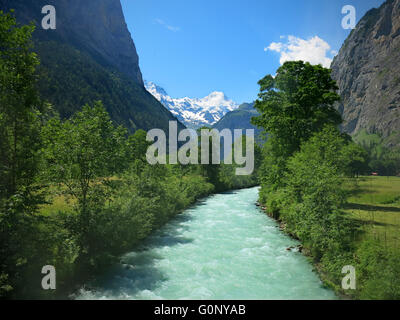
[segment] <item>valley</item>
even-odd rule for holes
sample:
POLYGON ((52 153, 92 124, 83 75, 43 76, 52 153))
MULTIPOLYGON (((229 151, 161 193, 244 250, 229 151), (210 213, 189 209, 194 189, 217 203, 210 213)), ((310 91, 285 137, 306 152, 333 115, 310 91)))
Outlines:
MULTIPOLYGON (((400 0, 362 0, 356 4, 358 23, 352 31, 341 26, 341 3, 309 0, 309 6, 300 1, 275 3, 253 0, 246 2, 186 2, 184 7, 174 3, 119 0, 0 0, 0 299, 13 300, 39 299, 114 300, 276 300, 400 300, 400 201, 400 0), (56 7, 57 28, 41 27, 41 9, 45 4, 56 7), (43 270, 55 272, 46 286, 43 270), (303 22, 312 14, 313 25, 303 22), (352 286, 343 285, 345 279, 351 279, 352 286)), ((203 306, 199 313, 235 314, 239 309, 211 303, 209 309, 203 306)), ((159 314, 189 317, 190 309, 161 307, 159 314)))

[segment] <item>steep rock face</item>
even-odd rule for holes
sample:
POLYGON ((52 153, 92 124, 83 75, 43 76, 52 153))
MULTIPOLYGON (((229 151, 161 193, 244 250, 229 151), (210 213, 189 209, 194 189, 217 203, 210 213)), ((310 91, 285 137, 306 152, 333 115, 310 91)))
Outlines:
POLYGON ((34 21, 36 25, 35 38, 42 40, 55 40, 60 42, 72 44, 81 51, 85 51, 95 58, 97 62, 106 67, 110 65, 129 77, 138 84, 143 85, 142 75, 139 66, 139 60, 134 43, 126 25, 121 5, 119 0, 4 0, 0 0, 1 9, 5 10, 14 9, 19 22, 24 23, 28 23, 34 21), (45 5, 53 5, 56 9, 56 30, 43 30, 41 27, 41 21, 45 15, 40 12, 45 5))
POLYGON ((365 129, 369 133, 380 133, 384 138, 400 130, 400 0, 388 0, 380 8, 370 10, 361 20, 346 40, 339 53, 334 59, 331 66, 333 71, 332 76, 338 82, 339 90, 342 100, 338 108, 344 119, 343 130, 351 134, 356 134, 365 129))
MULTIPOLYGON (((178 120, 165 108, 145 89, 138 63, 138 56, 132 39, 125 22, 120 0, 0 0, 0 9, 7 12, 12 8, 19 23, 26 24, 32 21, 36 24, 36 29, 33 35, 34 41, 34 51, 38 53, 41 63, 38 70, 39 76, 39 90, 42 98, 51 103, 60 114, 61 118, 68 118, 85 104, 101 100, 114 121, 125 126, 132 132, 138 129, 148 130, 158 128, 168 132, 168 121, 178 120), (56 9, 56 15, 57 19, 56 30, 43 30, 40 23, 45 15, 41 13, 44 5, 53 5, 56 9)), ((180 130, 185 127, 179 123, 180 130)))

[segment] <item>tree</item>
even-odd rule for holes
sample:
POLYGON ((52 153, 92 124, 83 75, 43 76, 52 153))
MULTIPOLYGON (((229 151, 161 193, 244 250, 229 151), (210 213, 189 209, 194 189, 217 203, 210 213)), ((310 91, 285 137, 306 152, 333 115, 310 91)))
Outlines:
POLYGON ((36 84, 36 68, 39 62, 35 53, 31 52, 32 45, 31 37, 34 27, 30 26, 19 27, 12 15, 0 13, 0 117, 0 194, 0 198, 9 198, 28 186, 32 185, 37 172, 38 157, 37 152, 41 146, 38 133, 40 125, 39 120, 40 104, 36 84))
POLYGON ((39 151, 41 147, 40 133, 40 115, 41 107, 36 86, 36 68, 39 63, 37 56, 31 51, 32 47, 31 35, 34 30, 34 26, 19 26, 13 16, 0 11, 0 244, 0 295, 11 288, 10 282, 15 278, 17 265, 24 265, 27 259, 20 254, 25 239, 21 239, 20 234, 29 234, 29 227, 33 216, 42 200, 37 180, 40 158, 39 151))
POLYGON ((367 151, 361 146, 351 141, 343 148, 342 152, 344 171, 345 174, 350 177, 357 177, 362 174, 368 173, 369 168, 367 163, 368 155, 367 151))
POLYGON ((138 159, 143 160, 141 161, 146 161, 146 154, 147 150, 151 144, 151 143, 146 140, 146 135, 147 135, 146 131, 139 129, 134 134, 129 136, 127 141, 128 149, 127 148, 128 153, 127 155, 130 161, 132 161, 138 159))
POLYGON ((323 130, 317 133, 301 146, 301 150, 289 159, 287 164, 288 170, 285 174, 285 180, 284 195, 281 206, 286 215, 286 221, 297 236, 312 249, 313 255, 317 260, 321 258, 325 252, 336 252, 337 248, 347 249, 351 241, 351 236, 355 231, 349 220, 346 220, 341 210, 346 201, 346 193, 343 187, 343 177, 349 173, 349 165, 355 157, 348 151, 354 150, 355 143, 348 140, 346 136, 340 133, 338 129, 332 126, 326 126, 323 130))
POLYGON ((84 259, 90 257, 93 238, 93 227, 96 212, 100 212, 106 203, 112 199, 113 191, 118 184, 118 180, 112 178, 126 167, 126 130, 122 127, 115 127, 101 102, 96 102, 93 107, 85 105, 82 111, 77 113, 69 120, 62 122, 57 119, 50 120, 43 131, 43 138, 46 145, 45 155, 47 160, 50 178, 64 186, 65 193, 77 201, 76 210, 79 214, 76 232, 78 236, 81 255, 84 259))
POLYGON ((339 95, 335 92, 338 88, 335 82, 331 77, 331 70, 318 65, 314 66, 307 62, 298 61, 287 62, 278 69, 275 77, 268 75, 259 81, 260 88, 259 99, 255 104, 255 108, 262 114, 258 117, 254 117, 252 122, 269 133, 279 146, 279 150, 282 155, 290 156, 296 151, 298 151, 302 141, 306 141, 311 137, 313 133, 320 131, 326 124, 339 125, 342 121, 341 116, 333 106, 334 103, 340 99, 339 95))
POLYGON ((138 176, 144 168, 147 164, 146 155, 147 150, 151 144, 151 143, 146 140, 147 133, 143 130, 139 129, 133 134, 129 136, 127 140, 126 157, 126 165, 130 167, 138 176))
POLYGON ((219 179, 220 162, 217 164, 213 162, 217 148, 220 148, 218 139, 214 139, 218 136, 213 134, 212 128, 207 127, 202 127, 198 129, 199 137, 199 161, 201 170, 201 174, 206 178, 208 182, 214 185, 216 191, 220 191, 223 188, 219 179), (208 155, 207 164, 204 164, 202 160, 204 160, 202 156, 202 141, 207 141, 204 139, 208 139, 208 155), (204 135, 209 134, 208 138, 202 137, 202 131, 204 135))
POLYGON ((265 160, 262 167, 262 191, 270 192, 280 187, 284 183, 282 179, 285 171, 288 158, 298 151, 302 142, 306 141, 315 133, 321 131, 324 126, 328 124, 338 126, 342 120, 340 115, 332 105, 341 98, 335 91, 339 88, 331 77, 331 70, 324 68, 320 65, 312 65, 308 62, 298 61, 285 62, 278 70, 275 77, 268 75, 259 81, 260 88, 259 99, 255 102, 255 107, 261 115, 252 119, 252 123, 262 128, 269 134, 269 139, 264 148, 264 156, 265 160))

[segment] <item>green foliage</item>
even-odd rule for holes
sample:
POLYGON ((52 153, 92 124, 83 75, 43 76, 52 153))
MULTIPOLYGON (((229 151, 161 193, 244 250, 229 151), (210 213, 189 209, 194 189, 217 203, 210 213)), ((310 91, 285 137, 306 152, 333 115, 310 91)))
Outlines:
MULTIPOLYGON (((127 137, 127 130, 121 127, 115 127, 100 101, 92 106, 87 105, 68 120, 61 120, 56 116, 42 117, 43 123, 39 137, 43 146, 39 153, 43 160, 40 177, 41 182, 51 184, 51 192, 48 198, 49 203, 44 209, 45 214, 38 216, 36 221, 31 222, 29 236, 23 236, 28 243, 18 250, 22 257, 28 257, 18 262, 27 266, 19 276, 19 280, 25 282, 16 286, 15 296, 54 298, 50 293, 39 290, 40 275, 37 271, 44 265, 49 263, 56 266, 58 291, 59 295, 74 289, 72 285, 84 280, 91 274, 116 261, 117 257, 129 250, 153 231, 167 222, 201 197, 208 195, 216 189, 223 190, 254 185, 256 181, 255 176, 238 179, 234 174, 235 166, 214 166, 215 179, 210 184, 209 167, 198 165, 149 165, 146 160, 146 153, 149 143, 146 139, 146 131, 140 130, 127 137), (50 197, 51 193, 57 195, 66 203, 51 206, 54 197, 50 197)), ((3 291, 9 290, 4 272, 1 278, 3 291)), ((14 229, 16 236, 26 233, 26 229, 14 229)))
POLYGON ((343 151, 343 169, 345 174, 350 177, 357 177, 361 174, 365 174, 368 173, 369 169, 367 161, 368 157, 367 151, 361 146, 355 143, 349 143, 343 151))
POLYGON ((282 214, 288 224, 288 229, 307 245, 312 252, 315 259, 319 261, 325 252, 336 251, 342 251, 350 245, 350 237, 354 231, 344 217, 341 208, 345 202, 347 196, 342 188, 342 177, 347 167, 347 149, 349 145, 336 128, 327 127, 315 135, 307 142, 302 145, 301 151, 295 154, 288 162, 288 170, 285 174, 286 185, 284 188, 285 200, 281 209, 282 214))
POLYGON ((368 155, 368 165, 367 167, 370 172, 376 172, 380 175, 387 176, 393 176, 400 173, 400 151, 397 145, 399 140, 399 133, 393 133, 388 137, 384 138, 378 134, 370 134, 363 130, 362 130, 353 138, 357 143, 365 149, 368 155))
POLYGON ((338 125, 342 121, 340 115, 332 105, 340 99, 336 91, 338 86, 331 78, 331 70, 319 65, 315 66, 301 61, 291 61, 284 64, 278 69, 275 77, 268 75, 259 81, 260 88, 259 99, 255 102, 255 107, 261 115, 253 119, 253 123, 263 128, 273 139, 274 151, 277 156, 289 156, 298 151, 302 141, 307 141, 314 133, 319 131, 327 124, 338 125))
MULTIPOLYGON (((36 68, 38 61, 32 50, 30 39, 33 27, 18 27, 13 17, 0 13, 1 52, 0 57, 0 136, 1 161, 0 166, 0 226, 1 230, 0 269, 0 296, 54 298, 74 289, 74 285, 82 279, 86 279, 90 272, 114 261, 117 256, 132 248, 136 243, 201 197, 213 191, 214 187, 202 177, 198 166, 149 166, 146 161, 147 142, 145 130, 138 130, 128 138, 126 128, 115 126, 101 102, 93 102, 96 98, 91 87, 82 85, 81 80, 86 78, 80 74, 84 69, 86 75, 91 70, 98 75, 98 84, 105 84, 106 88, 100 90, 105 94, 111 90, 110 98, 107 102, 107 109, 116 112, 113 104, 125 105, 135 112, 136 125, 131 117, 126 124, 129 128, 147 127, 156 121, 154 117, 147 118, 140 110, 136 111, 128 105, 135 103, 138 108, 152 99, 150 95, 131 86, 110 72, 97 67, 87 69, 82 65, 90 65, 86 56, 77 57, 83 68, 74 69, 79 63, 71 64, 71 78, 45 83, 58 77, 45 73, 61 71, 52 65, 44 65, 40 70, 42 91, 65 92, 63 104, 54 99, 63 116, 71 115, 70 119, 62 121, 49 104, 40 105, 36 88, 36 68), (57 285, 59 290, 54 294, 40 290, 41 267, 48 264, 54 265, 57 270, 57 285), (115 101, 115 96, 123 97, 121 89, 139 100, 115 101), (50 185, 46 206, 40 190, 45 183, 50 185), (81 109, 76 103, 82 98, 92 102, 93 106, 86 105, 81 109), (87 94, 75 101, 77 85, 79 96, 87 87, 87 94), (50 203, 55 199, 63 199, 55 207, 50 203), (46 214, 37 214, 40 204, 46 214)), ((157 105, 153 108, 154 114, 160 110, 168 119, 168 112, 157 105)), ((65 68, 68 58, 58 60, 59 68, 65 68)), ((123 111, 112 115, 115 120, 123 111)))
POLYGON ((125 252, 148 235, 153 230, 161 226, 176 214, 181 212, 199 198, 207 195, 213 190, 213 186, 206 182, 204 178, 196 174, 180 175, 176 173, 173 166, 161 166, 153 167, 146 164, 139 173, 129 170, 123 175, 123 184, 110 207, 103 212, 97 224, 97 245, 96 252, 107 252, 117 255, 125 252))
MULTIPOLYGON (((246 145, 247 141, 254 144, 254 170, 252 174, 248 175, 236 175, 236 169, 241 167, 233 161, 232 165, 222 163, 219 167, 218 178, 219 184, 223 190, 246 188, 253 186, 259 185, 259 171, 262 161, 262 153, 261 149, 254 140, 249 140, 252 138, 242 135, 242 155, 246 154, 246 145)), ((236 148, 238 148, 238 141, 235 141, 232 146, 231 153, 232 159, 234 159, 234 153, 236 148)))
POLYGON ((287 62, 278 69, 275 77, 268 75, 259 81, 260 89, 259 98, 254 105, 259 112, 260 116, 252 119, 253 123, 262 128, 270 136, 263 149, 264 160, 261 171, 262 186, 261 193, 261 200, 266 201, 266 195, 284 186, 284 176, 288 159, 296 152, 300 150, 301 143, 307 141, 313 134, 322 130, 325 125, 337 125, 341 123, 341 118, 338 112, 333 107, 334 102, 339 101, 339 96, 334 92, 337 88, 336 84, 330 77, 331 70, 299 61, 287 62))
MULTIPOLYGON (((221 138, 218 142, 218 139, 214 139, 210 133, 209 140, 209 155, 208 164, 203 164, 199 165, 201 175, 207 179, 207 181, 214 185, 216 192, 221 192, 233 189, 250 187, 258 185, 258 170, 261 164, 261 149, 252 138, 243 135, 235 141, 233 143, 230 150, 230 154, 224 154, 225 150, 224 145, 226 142, 221 138), (245 165, 238 165, 235 161, 234 153, 236 148, 239 148, 241 138, 242 156, 246 155, 246 144, 254 144, 254 169, 251 175, 243 175, 241 176, 236 174, 236 169, 245 165), (216 148, 220 148, 220 164, 213 164, 213 151, 216 148), (225 159, 229 157, 232 159, 232 164, 225 164, 225 159)), ((201 141, 202 137, 199 134, 199 164, 201 161, 202 153, 201 146, 202 148, 201 141)), ((204 127, 199 129, 204 132, 207 130, 212 133, 210 128, 204 127)))
MULTIPOLYGON (((176 120, 168 110, 164 107, 143 87, 119 72, 111 68, 107 68, 98 63, 89 55, 70 45, 56 41, 35 41, 35 48, 42 62, 39 68, 39 81, 38 86, 41 96, 46 98, 58 111, 62 119, 69 118, 83 106, 87 103, 92 104, 97 101, 101 100, 114 123, 125 126, 131 134, 140 129, 147 130, 155 128, 159 128, 168 133, 168 121, 176 120)), ((179 123, 180 128, 184 127, 179 123)))
MULTIPOLYGON (((74 210, 47 210, 39 235, 48 240, 50 252, 45 250, 45 256, 57 266, 57 275, 61 282, 60 290, 71 290, 69 283, 75 283, 87 278, 89 274, 115 262, 118 256, 133 248, 137 243, 200 198, 212 192, 215 188, 201 175, 199 166, 189 166, 184 168, 178 165, 149 165, 146 160, 146 152, 149 145, 144 131, 139 130, 133 135, 127 137, 125 128, 114 126, 100 101, 92 107, 86 105, 69 120, 61 121, 56 117, 47 121, 42 131, 42 137, 45 147, 42 153, 46 161, 46 178, 63 197, 74 210), (50 230, 54 231, 57 237, 51 236, 50 230)), ((37 239, 34 245, 42 247, 37 239)), ((33 295, 42 294, 34 291, 33 295)))
POLYGON ((357 255, 358 263, 357 267, 358 275, 358 291, 360 299, 377 300, 400 300, 400 280, 399 276, 400 270, 400 253, 392 249, 385 248, 380 242, 370 240, 372 241, 364 241, 357 251, 357 255))
POLYGON ((14 18, 9 14, 4 14, 0 12, 0 41, 1 45, 0 58, 0 144, 1 160, 0 169, 0 198, 8 198, 20 191, 23 186, 30 186, 34 180, 37 161, 36 151, 40 148, 40 143, 37 138, 39 119, 39 102, 38 95, 35 89, 36 81, 35 69, 38 64, 38 60, 35 54, 30 51, 31 47, 30 39, 33 27, 26 26, 18 27, 14 18))
MULTIPOLYGON (((348 177, 355 177, 377 167, 379 162, 387 170, 395 170, 389 166, 391 161, 398 162, 398 155, 391 154, 384 148, 380 137, 360 135, 355 139, 359 144, 354 143, 349 136, 338 131, 337 126, 341 121, 332 109, 332 103, 337 100, 333 91, 337 86, 329 79, 329 71, 318 66, 312 71, 312 66, 304 66, 302 62, 291 62, 282 67, 275 78, 268 76, 260 81, 261 88, 260 99, 256 105, 262 115, 254 121, 272 135, 263 148, 263 162, 259 173, 261 184, 260 200, 266 204, 268 213, 282 221, 287 232, 302 241, 305 253, 312 257, 325 283, 337 291, 355 298, 368 299, 399 299, 400 285, 398 278, 400 262, 400 255, 394 249, 370 239, 362 236, 362 221, 355 219, 344 210, 348 206, 347 199, 355 196, 349 193, 348 177), (352 265, 356 268, 357 290, 344 292, 341 288, 342 268, 346 265, 352 265), (323 81, 316 81, 315 74, 322 75, 323 81)), ((357 193, 359 188, 353 186, 352 190, 357 193)))
POLYGON ((19 26, 11 15, 0 12, 0 269, 0 297, 5 292, 9 292, 17 283, 21 270, 28 261, 22 249, 29 245, 29 236, 21 240, 20 234, 32 232, 31 227, 35 219, 34 215, 43 199, 40 192, 41 188, 37 183, 37 179, 40 161, 39 154, 41 143, 39 138, 40 126, 40 113, 41 109, 36 86, 36 67, 39 63, 36 54, 31 52, 32 43, 30 39, 34 28, 30 26, 19 26))
POLYGON ((102 210, 106 203, 113 197, 113 193, 118 183, 109 178, 121 172, 126 166, 125 161, 126 145, 125 140, 126 130, 122 127, 115 128, 108 114, 104 109, 101 102, 97 102, 93 107, 86 105, 81 112, 76 113, 72 118, 63 122, 57 119, 50 120, 44 128, 42 136, 46 147, 44 154, 48 165, 48 178, 67 187, 63 190, 68 196, 73 197, 77 200, 76 210, 79 214, 78 221, 76 226, 80 245, 81 253, 90 256, 90 252, 95 241, 92 236, 92 229, 95 222, 94 215, 102 210))
POLYGON ((129 136, 128 138, 127 145, 127 155, 126 155, 128 162, 132 162, 133 163, 136 159, 140 159, 143 162, 147 161, 146 160, 146 152, 151 143, 146 140, 146 137, 147 133, 143 130, 137 130, 134 134, 129 136))
POLYGON ((279 69, 276 77, 268 76, 259 82, 261 88, 260 99, 255 105, 262 115, 253 121, 270 134, 270 138, 263 148, 263 163, 259 172, 261 184, 260 200, 266 204, 269 214, 283 221, 287 232, 302 241, 305 252, 310 254, 324 275, 324 279, 332 288, 340 289, 341 269, 344 265, 353 263, 354 239, 358 237, 358 224, 346 217, 342 209, 348 196, 343 188, 343 178, 347 176, 355 176, 366 171, 366 153, 364 149, 352 142, 349 136, 340 133, 336 127, 342 120, 333 107, 333 103, 338 100, 336 83, 330 78, 330 70, 300 62, 288 62, 279 69))

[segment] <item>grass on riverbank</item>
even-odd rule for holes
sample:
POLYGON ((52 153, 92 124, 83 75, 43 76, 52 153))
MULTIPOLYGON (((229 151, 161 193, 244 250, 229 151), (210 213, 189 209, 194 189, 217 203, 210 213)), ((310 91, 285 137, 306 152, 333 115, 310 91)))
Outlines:
POLYGON ((346 189, 349 190, 350 196, 348 199, 348 204, 345 211, 354 219, 361 222, 363 234, 362 239, 367 240, 375 239, 385 245, 385 247, 390 247, 400 249, 400 177, 374 177, 361 177, 357 179, 349 180, 346 185, 346 189))

